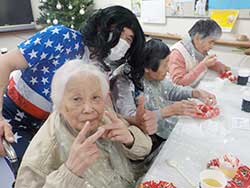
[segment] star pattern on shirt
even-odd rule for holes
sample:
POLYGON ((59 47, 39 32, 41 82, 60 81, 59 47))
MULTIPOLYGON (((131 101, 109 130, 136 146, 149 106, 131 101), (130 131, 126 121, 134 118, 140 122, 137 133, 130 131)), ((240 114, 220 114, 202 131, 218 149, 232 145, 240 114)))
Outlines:
POLYGON ((18 143, 18 139, 21 139, 22 137, 23 136, 19 136, 17 131, 14 135, 14 142, 17 143, 18 143))
POLYGON ((14 119, 17 121, 21 122, 22 120, 25 116, 24 112, 22 112, 17 109, 17 111, 14 119))
POLYGON ((53 60, 52 64, 55 66, 57 66, 59 64, 58 60, 53 60))
POLYGON ((61 25, 57 25, 48 27, 41 31, 37 33, 32 37, 29 40, 25 41, 18 46, 23 55, 27 61, 29 67, 22 71, 21 79, 23 79, 27 85, 31 88, 31 91, 43 97, 51 103, 50 92, 51 82, 54 74, 57 69, 66 62, 73 59, 79 58, 83 55, 84 51, 84 46, 81 33, 73 30, 61 25))
POLYGON ((30 83, 33 85, 37 83, 38 83, 37 78, 38 77, 31 77, 30 83))
POLYGON ((40 34, 45 33, 46 33, 48 28, 46 28, 42 30, 41 29, 40 34))
POLYGON ((72 32, 72 37, 75 41, 76 40, 77 34, 74 32, 72 32))
POLYGON ((28 40, 23 44, 28 45, 32 42, 29 40, 28 40))
POLYGON ((40 44, 41 44, 41 38, 36 38, 36 40, 34 42, 35 45, 40 44))
POLYGON ((33 50, 28 54, 30 55, 30 59, 38 57, 37 56, 37 54, 38 52, 34 50, 33 50))
POLYGON ((71 60, 69 59, 65 59, 65 63, 69 62, 71 60))
POLYGON ((52 30, 52 34, 59 34, 60 29, 56 28, 52 30))
POLYGON ((43 66, 42 70, 40 70, 44 73, 43 74, 49 73, 49 67, 47 67, 43 66))
POLYGON ((11 119, 5 119, 6 122, 9 123, 11 122, 11 119))
POLYGON ((69 49, 66 49, 66 54, 68 54, 72 51, 70 47, 69 49))
POLYGON ((24 54, 24 49, 21 48, 19 49, 22 54, 24 54))
POLYGON ((32 67, 31 69, 34 74, 37 70, 37 67, 32 67))
POLYGON ((77 56, 76 54, 76 59, 81 59, 82 57, 79 53, 77 56))
POLYGON ((61 51, 61 50, 63 46, 59 43, 55 48, 55 51, 61 51))
POLYGON ((69 39, 70 35, 69 37, 69 32, 65 33, 67 34, 63 34, 64 38, 64 40, 69 39))
POLYGON ((49 40, 51 39, 48 39, 45 44, 45 46, 46 48, 51 47, 52 47, 52 43, 54 42, 49 40))
POLYGON ((41 83, 42 81, 43 85, 46 85, 48 82, 49 84, 48 77, 44 78, 46 77, 42 77, 41 83))
POLYGON ((49 89, 48 88, 44 88, 42 93, 45 93, 43 94, 48 95, 49 93, 49 89))
POLYGON ((40 57, 40 60, 42 60, 46 58, 48 54, 47 54, 43 52, 40 57))
POLYGON ((74 49, 78 50, 79 48, 79 43, 77 43, 76 42, 75 47, 74 49))

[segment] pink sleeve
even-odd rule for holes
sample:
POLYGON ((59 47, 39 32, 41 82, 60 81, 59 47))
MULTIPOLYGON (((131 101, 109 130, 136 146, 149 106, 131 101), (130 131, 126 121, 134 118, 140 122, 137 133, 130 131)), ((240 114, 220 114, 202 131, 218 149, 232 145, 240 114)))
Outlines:
POLYGON ((226 70, 227 68, 224 64, 218 61, 215 63, 216 64, 208 68, 218 73, 220 73, 226 70))
POLYGON ((206 66, 204 64, 200 63, 189 72, 186 71, 186 66, 184 58, 181 53, 177 50, 176 49, 171 52, 169 63, 169 71, 173 82, 179 85, 183 85, 184 86, 189 85, 194 81, 195 81, 198 76, 204 71, 206 70, 206 66))

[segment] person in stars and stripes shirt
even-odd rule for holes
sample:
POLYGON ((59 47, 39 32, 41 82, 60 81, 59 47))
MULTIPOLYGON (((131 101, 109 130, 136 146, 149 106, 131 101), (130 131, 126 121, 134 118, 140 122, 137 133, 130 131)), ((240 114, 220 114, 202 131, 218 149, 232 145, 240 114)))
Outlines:
MULTIPOLYGON (((82 59, 86 62, 97 64, 103 71, 108 72, 109 67, 107 62, 120 60, 123 56, 132 67, 136 67, 137 57, 139 57, 140 51, 143 47, 145 42, 144 34, 140 25, 135 15, 129 10, 120 6, 111 6, 97 11, 91 16, 82 30, 78 31, 73 30, 61 25, 57 25, 51 26, 35 34, 30 38, 22 43, 15 49, 0 57, 0 139, 4 138, 12 144, 20 161, 30 141, 52 110, 52 105, 50 95, 51 80, 56 70, 66 62, 72 59, 82 59), (13 70, 18 70, 13 75, 9 80, 10 74, 13 70), (6 93, 4 91, 8 85, 6 93)), ((4 156, 5 154, 2 143, 0 140, 0 156, 4 156)))

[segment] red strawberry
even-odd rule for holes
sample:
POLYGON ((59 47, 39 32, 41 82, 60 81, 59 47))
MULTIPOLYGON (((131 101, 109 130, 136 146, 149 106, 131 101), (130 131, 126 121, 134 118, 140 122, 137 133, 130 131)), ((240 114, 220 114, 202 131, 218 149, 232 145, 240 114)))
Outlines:
POLYGON ((209 109, 210 108, 206 105, 202 105, 201 108, 200 108, 203 113, 207 113, 209 109))

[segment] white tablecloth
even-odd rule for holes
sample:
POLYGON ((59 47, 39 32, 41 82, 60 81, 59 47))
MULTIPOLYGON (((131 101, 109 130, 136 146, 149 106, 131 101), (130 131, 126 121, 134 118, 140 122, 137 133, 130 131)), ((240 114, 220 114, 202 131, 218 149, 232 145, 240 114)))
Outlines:
POLYGON ((243 91, 250 87, 236 85, 229 82, 221 82, 210 75, 205 80, 200 83, 199 88, 206 89, 216 94, 218 105, 220 109, 220 115, 214 119, 206 120, 200 120, 189 117, 181 117, 179 121, 146 175, 142 181, 153 180, 157 181, 161 180, 173 182, 178 188, 189 188, 194 187, 183 178, 177 170, 167 164, 167 160, 176 162, 179 168, 193 183, 197 185, 199 181, 199 173, 206 168, 206 164, 212 159, 224 155, 225 153, 229 153, 238 157, 244 165, 250 165, 250 113, 241 111, 241 98, 243 91))

